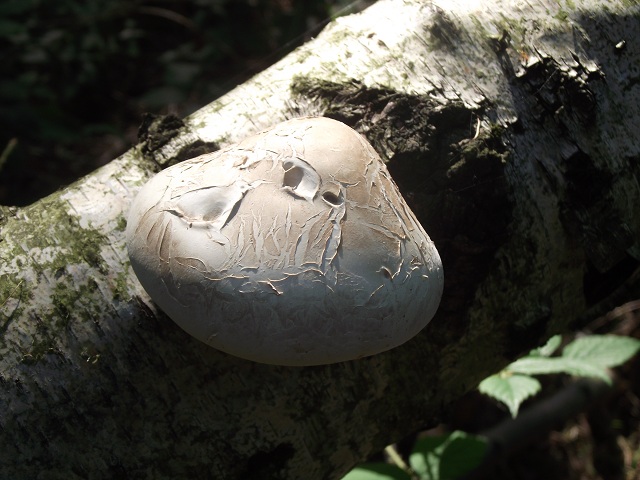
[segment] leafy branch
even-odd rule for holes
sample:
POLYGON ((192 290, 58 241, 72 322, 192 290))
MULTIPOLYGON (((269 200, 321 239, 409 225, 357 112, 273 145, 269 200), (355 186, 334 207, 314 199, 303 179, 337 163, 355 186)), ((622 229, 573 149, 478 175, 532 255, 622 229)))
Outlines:
POLYGON ((517 416, 518 411, 523 401, 539 392, 542 384, 532 375, 537 375, 563 373, 583 377, 596 377, 611 385, 611 379, 608 369, 621 365, 637 353, 640 348, 640 341, 634 338, 611 335, 594 335, 578 338, 567 345, 559 356, 552 356, 561 344, 561 336, 555 335, 544 346, 533 350, 526 356, 517 360, 509 365, 502 371, 487 378, 480 383, 479 391, 505 404, 513 417, 517 416))
MULTIPOLYGON (((628 337, 609 335, 594 335, 577 338, 562 349, 561 353, 557 354, 562 342, 561 335, 553 336, 544 346, 533 350, 526 356, 515 361, 500 372, 485 379, 479 385, 479 391, 505 404, 513 417, 517 415, 522 402, 541 391, 541 384, 533 375, 564 373, 580 377, 594 377, 611 385, 609 369, 623 364, 640 350, 640 340, 628 337)), ((482 464, 491 447, 491 437, 473 435, 460 431, 454 431, 449 434, 423 437, 416 441, 406 463, 393 448, 387 447, 391 463, 372 462, 362 464, 350 471, 342 480, 439 480, 460 478, 482 464)))

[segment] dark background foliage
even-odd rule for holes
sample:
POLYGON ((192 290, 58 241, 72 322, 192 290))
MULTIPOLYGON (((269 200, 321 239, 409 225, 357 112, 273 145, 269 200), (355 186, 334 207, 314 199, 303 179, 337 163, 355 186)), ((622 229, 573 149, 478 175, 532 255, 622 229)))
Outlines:
POLYGON ((134 144, 143 113, 187 115, 218 97, 277 60, 315 34, 334 16, 362 8, 374 1, 316 0, 3 0, 0 4, 0 193, 0 205, 24 205, 32 202, 116 157, 134 144))

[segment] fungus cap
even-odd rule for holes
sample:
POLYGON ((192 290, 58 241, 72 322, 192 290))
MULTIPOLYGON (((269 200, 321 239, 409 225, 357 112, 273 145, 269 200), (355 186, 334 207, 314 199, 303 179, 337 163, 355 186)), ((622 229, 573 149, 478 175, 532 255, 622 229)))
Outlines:
POLYGON ((257 362, 285 365, 313 365, 334 363, 376 354, 404 343, 418 333, 436 313, 443 287, 443 271, 438 251, 405 202, 376 151, 359 133, 337 121, 325 118, 305 118, 286 121, 230 147, 174 165, 153 177, 141 190, 131 206, 126 233, 130 262, 142 285, 159 307, 187 333, 221 351, 257 362))

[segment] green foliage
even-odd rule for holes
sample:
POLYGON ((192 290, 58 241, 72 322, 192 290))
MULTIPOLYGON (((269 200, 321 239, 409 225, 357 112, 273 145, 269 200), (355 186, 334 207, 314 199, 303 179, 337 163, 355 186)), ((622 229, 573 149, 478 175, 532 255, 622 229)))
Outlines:
POLYGON ((342 480, 407 480, 414 478, 421 480, 444 480, 457 478, 469 472, 480 464, 486 453, 487 444, 482 438, 459 431, 455 431, 447 435, 425 437, 417 441, 409 457, 410 472, 397 466, 383 463, 368 463, 360 465, 346 475, 342 480))
POLYGON ((529 357, 549 357, 557 351, 560 346, 562 342, 562 335, 555 335, 548 340, 546 344, 530 351, 529 357))
POLYGON ((428 437, 418 440, 409 458, 411 466, 421 480, 438 480, 455 479, 469 472, 480 464, 486 453, 487 443, 480 437, 474 436, 461 431, 455 431, 447 435, 428 437))
POLYGON ((481 392, 507 405, 512 416, 516 416, 523 401, 540 391, 540 383, 530 375, 562 373, 574 375, 599 378, 608 383, 612 382, 606 369, 621 365, 637 353, 640 348, 640 341, 634 338, 609 335, 592 335, 576 339, 565 347, 560 356, 552 357, 562 341, 560 336, 552 337, 544 346, 534 350, 527 356, 515 361, 500 373, 491 376, 481 382, 478 388, 481 392))
MULTIPOLYGON (((560 335, 553 337, 543 346, 533 350, 526 356, 514 362, 501 372, 485 379, 478 387, 481 392, 505 404, 514 418, 517 414, 522 402, 540 391, 541 383, 531 375, 559 373, 595 377, 611 383, 607 369, 622 365, 640 350, 640 339, 610 335, 593 335, 579 338, 565 346, 560 355, 554 356, 563 341, 560 335)), ((457 431, 447 435, 424 437, 416 442, 409 457, 409 466, 401 464, 393 465, 382 463, 366 463, 354 468, 342 480, 442 480, 459 478, 480 465, 486 453, 488 445, 484 438, 457 431)))
POLYGON ((525 375, 511 374, 508 372, 502 372, 499 374, 493 375, 480 382, 479 389, 481 393, 488 395, 505 404, 514 418, 517 415, 519 407, 523 401, 539 392, 541 388, 540 382, 535 378, 525 375))
POLYGON ((594 335, 579 338, 574 341, 565 347, 563 351, 563 357, 586 362, 594 366, 598 366, 604 369, 620 366, 628 360, 640 350, 640 341, 635 338, 611 335, 594 335))

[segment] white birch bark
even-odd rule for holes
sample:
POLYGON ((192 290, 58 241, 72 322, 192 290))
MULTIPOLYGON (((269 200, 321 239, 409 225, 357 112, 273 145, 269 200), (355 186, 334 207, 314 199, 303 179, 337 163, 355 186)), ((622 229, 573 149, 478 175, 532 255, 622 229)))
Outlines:
POLYGON ((467 2, 382 0, 361 14, 338 19, 313 40, 261 74, 186 119, 183 127, 159 135, 150 127, 146 142, 71 186, 26 208, 2 210, 0 253, 0 478, 116 478, 317 479, 339 478, 357 462, 422 426, 436 423, 445 406, 512 359, 556 332, 564 332, 637 294, 640 255, 639 174, 640 14, 637 2, 601 0, 554 2, 548 0, 467 2), (445 271, 445 293, 437 316, 417 338, 390 352, 357 361, 312 368, 289 368, 255 364, 220 353, 187 336, 153 305, 130 270, 124 245, 125 214, 138 189, 160 166, 195 154, 197 149, 227 145, 282 120, 303 115, 324 115, 343 120, 365 134, 387 161, 392 174, 441 253, 445 271))

